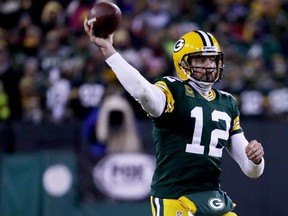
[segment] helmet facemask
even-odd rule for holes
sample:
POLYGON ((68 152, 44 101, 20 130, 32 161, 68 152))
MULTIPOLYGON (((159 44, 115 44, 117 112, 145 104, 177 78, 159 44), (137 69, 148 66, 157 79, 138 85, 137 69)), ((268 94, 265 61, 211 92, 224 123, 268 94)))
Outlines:
POLYGON ((179 62, 179 66, 183 71, 188 78, 188 79, 193 81, 197 83, 203 83, 212 84, 215 82, 219 81, 222 77, 222 72, 224 67, 223 62, 223 53, 221 52, 213 53, 207 53, 199 52, 197 53, 191 53, 184 55, 180 63, 179 62), (199 66, 195 66, 195 62, 199 62, 200 66, 202 61, 207 61, 205 60, 211 61, 211 65, 213 65, 212 61, 213 63, 214 61, 214 66, 212 67, 199 66))

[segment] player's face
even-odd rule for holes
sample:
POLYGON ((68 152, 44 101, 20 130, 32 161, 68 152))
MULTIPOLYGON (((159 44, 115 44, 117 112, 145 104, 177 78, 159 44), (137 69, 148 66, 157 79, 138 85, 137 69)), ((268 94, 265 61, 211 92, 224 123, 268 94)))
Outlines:
POLYGON ((216 65, 216 57, 214 56, 201 56, 193 58, 191 64, 193 68, 193 72, 192 74, 193 78, 194 78, 200 81, 208 82, 212 82, 215 80, 216 72, 217 72, 216 65))

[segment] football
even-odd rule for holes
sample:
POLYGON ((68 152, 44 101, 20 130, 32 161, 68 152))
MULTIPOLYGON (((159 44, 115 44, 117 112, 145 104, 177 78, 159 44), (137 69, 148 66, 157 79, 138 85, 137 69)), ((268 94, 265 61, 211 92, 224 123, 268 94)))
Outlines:
POLYGON ((93 29, 94 35, 98 37, 107 38, 107 36, 115 31, 119 26, 122 20, 122 14, 120 9, 116 4, 109 2, 98 2, 100 3, 95 3, 93 7, 90 10, 87 19, 87 24, 89 25, 93 25, 93 29))

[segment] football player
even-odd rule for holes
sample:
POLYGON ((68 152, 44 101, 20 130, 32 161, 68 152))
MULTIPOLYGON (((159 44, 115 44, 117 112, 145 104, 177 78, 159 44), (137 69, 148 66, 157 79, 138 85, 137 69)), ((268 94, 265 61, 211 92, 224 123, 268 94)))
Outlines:
POLYGON ((153 84, 149 82, 132 66, 123 59, 113 46, 113 33, 106 39, 95 37, 92 30, 84 20, 84 27, 92 42, 98 45, 106 59, 106 63, 110 66, 123 86, 141 105, 151 118, 153 122, 153 135, 156 151, 156 167, 151 186, 151 206, 153 216, 236 216, 233 210, 235 205, 227 194, 220 188, 221 162, 223 150, 227 149, 231 156, 239 165, 241 169, 248 177, 257 178, 264 172, 264 151, 262 145, 255 140, 248 142, 240 125, 239 112, 235 99, 231 94, 212 88, 213 84, 221 79, 223 70, 223 55, 218 42, 212 34, 200 30, 186 33, 175 44, 173 55, 174 64, 178 76, 161 77, 153 84))

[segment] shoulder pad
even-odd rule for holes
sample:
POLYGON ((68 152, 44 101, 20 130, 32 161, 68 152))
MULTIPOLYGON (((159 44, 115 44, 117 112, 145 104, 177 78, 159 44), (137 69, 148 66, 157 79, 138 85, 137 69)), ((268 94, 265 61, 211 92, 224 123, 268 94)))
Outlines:
POLYGON ((227 91, 217 90, 221 93, 219 94, 225 95, 229 97, 231 97, 235 100, 236 100, 234 96, 230 93, 226 92, 227 91))

